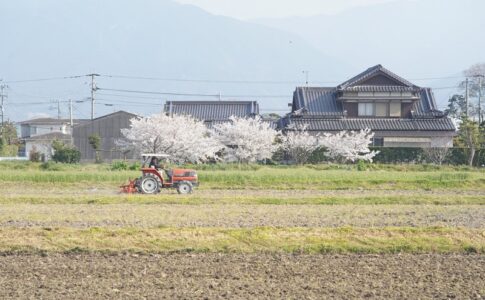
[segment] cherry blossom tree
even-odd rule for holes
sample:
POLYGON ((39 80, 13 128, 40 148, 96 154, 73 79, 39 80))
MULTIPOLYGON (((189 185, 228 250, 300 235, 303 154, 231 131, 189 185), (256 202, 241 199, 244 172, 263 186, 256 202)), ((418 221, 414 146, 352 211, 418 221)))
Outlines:
POLYGON ((149 117, 136 118, 132 119, 130 128, 122 129, 122 133, 124 137, 124 142, 120 141, 117 143, 124 148, 134 148, 138 153, 142 152, 168 154, 170 155, 170 160, 174 162, 181 163, 187 162, 198 163, 203 162, 216 157, 216 153, 224 147, 218 141, 210 136, 206 127, 203 123, 189 116, 167 116, 164 114, 157 114, 149 117))
POLYGON ((369 129, 365 129, 358 132, 350 131, 352 132, 342 131, 335 134, 325 133, 319 141, 320 145, 326 148, 326 155, 330 158, 334 159, 340 162, 345 162, 349 161, 353 162, 361 160, 372 162, 373 157, 378 154, 378 152, 369 150, 369 146, 372 142, 372 139, 374 135, 369 129))
POLYGON ((275 142, 278 132, 272 128, 270 123, 264 121, 258 116, 251 118, 241 118, 232 116, 228 122, 215 125, 212 132, 212 136, 222 144, 224 145, 223 158, 226 162, 242 162, 246 163, 259 161, 271 158, 273 153, 277 150, 278 146, 275 142))
POLYGON ((306 130, 307 126, 306 125, 298 127, 299 126, 291 126, 287 129, 290 129, 286 133, 281 139, 282 145, 282 149, 298 164, 304 164, 310 157, 314 151, 320 147, 318 140, 318 135, 310 135, 308 131, 306 130))

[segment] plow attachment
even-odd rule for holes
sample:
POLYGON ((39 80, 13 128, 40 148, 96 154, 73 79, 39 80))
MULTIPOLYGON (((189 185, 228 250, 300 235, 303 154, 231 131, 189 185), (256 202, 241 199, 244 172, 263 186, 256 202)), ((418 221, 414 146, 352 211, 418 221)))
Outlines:
POLYGON ((121 189, 121 193, 127 193, 129 194, 138 193, 138 191, 135 185, 136 180, 133 180, 129 179, 129 183, 125 185, 121 185, 120 187, 121 189))

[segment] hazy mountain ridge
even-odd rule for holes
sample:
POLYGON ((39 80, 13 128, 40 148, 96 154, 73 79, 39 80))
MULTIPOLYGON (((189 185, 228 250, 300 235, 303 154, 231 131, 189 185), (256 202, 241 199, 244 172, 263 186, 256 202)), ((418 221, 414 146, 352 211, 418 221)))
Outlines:
MULTIPOLYGON (((95 72, 107 74, 166 77, 170 78, 283 81, 305 80, 301 70, 312 70, 314 77, 328 80, 335 72, 342 76, 345 72, 345 64, 327 56, 294 34, 256 24, 210 14, 196 7, 165 0, 120 1, 110 0, 57 1, 53 0, 21 0, 1 3, 0 29, 3 45, 0 49, 0 78, 7 80, 50 77, 95 72)), ((117 87, 182 92, 217 93, 236 95, 287 94, 290 100, 294 85, 231 85, 227 84, 155 82, 126 80, 117 82, 100 79, 100 84, 117 87)), ((11 85, 18 91, 28 91, 36 94, 39 90, 44 95, 59 96, 59 85, 46 82, 32 90, 32 85, 11 85)), ((285 109, 288 99, 272 99, 260 100, 265 107, 285 109)), ((23 101, 12 92, 11 100, 23 101)), ((69 94, 68 88, 61 95, 69 94)))
MULTIPOLYGON (((355 67, 355 73, 375 64, 380 63, 398 74, 411 79, 418 78, 453 76, 475 63, 485 61, 485 39, 481 38, 481 31, 485 26, 483 15, 485 8, 485 1, 471 0, 456 1, 452 0, 423 0, 419 1, 398 1, 353 9, 334 15, 322 15, 310 17, 301 17, 278 19, 265 19, 253 20, 258 23, 295 33, 301 36, 314 46, 331 55, 335 55, 355 67)), ((419 85, 431 85, 447 83, 445 86, 453 85, 457 79, 447 80, 421 80, 414 82, 419 85)), ((441 102, 446 101, 448 91, 435 90, 441 102)))

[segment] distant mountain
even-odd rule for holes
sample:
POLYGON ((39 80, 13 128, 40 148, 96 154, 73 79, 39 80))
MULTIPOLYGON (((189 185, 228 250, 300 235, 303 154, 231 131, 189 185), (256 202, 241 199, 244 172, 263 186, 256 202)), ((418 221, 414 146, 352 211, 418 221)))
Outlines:
MULTIPOLYGON (((322 15, 311 17, 254 20, 255 22, 300 35, 313 45, 329 55, 337 57, 355 67, 352 73, 357 73, 379 62, 398 74, 411 79, 433 76, 445 77, 458 73, 477 62, 485 62, 485 40, 483 31, 485 27, 485 0, 430 0, 408 1, 398 1, 353 9, 334 15, 322 15)), ((432 80, 420 80, 413 83, 421 85, 443 82, 432 80)), ((437 92, 441 102, 446 101, 444 92, 437 92)), ((447 80, 448 84, 454 80, 447 80)))
MULTIPOLYGON (((304 83, 303 70, 311 70, 311 79, 318 81, 328 81, 336 76, 340 78, 350 69, 346 64, 333 57, 328 56, 295 34, 264 26, 213 15, 193 6, 180 4, 166 0, 17 0, 0 2, 0 78, 7 80, 54 77, 95 72, 106 74, 116 74, 153 77, 216 79, 257 81, 299 81, 287 84, 239 84, 200 82, 178 82, 98 78, 99 86, 129 89, 202 93, 255 96, 250 98, 261 102, 261 107, 285 109, 291 99, 293 87, 299 82, 304 83), (257 98, 262 94, 289 96, 277 98, 257 98)), ((74 80, 48 81, 35 83, 12 83, 7 111, 11 118, 21 119, 37 108, 27 110, 16 108, 14 103, 29 102, 38 99, 81 98, 89 95, 89 83, 86 78, 79 81, 74 80)), ((142 113, 152 112, 154 108, 141 105, 128 107, 118 104, 117 108, 131 110, 142 113)), ((77 111, 86 117, 90 106, 86 104, 77 104, 77 111)), ((160 100, 152 99, 157 105, 162 100, 184 97, 160 96, 160 100)), ((104 94, 106 103, 122 99, 104 94)), ((98 115, 114 108, 98 106, 98 115)), ((47 107, 39 107, 40 111, 47 112, 47 107)))

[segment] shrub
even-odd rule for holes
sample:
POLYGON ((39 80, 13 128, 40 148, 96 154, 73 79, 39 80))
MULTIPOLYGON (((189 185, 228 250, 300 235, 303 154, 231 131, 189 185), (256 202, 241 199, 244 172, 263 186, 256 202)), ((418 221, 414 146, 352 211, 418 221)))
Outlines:
POLYGON ((55 153, 52 157, 52 159, 56 162, 73 164, 75 163, 79 163, 81 158, 81 154, 79 150, 70 145, 67 145, 62 142, 58 140, 54 140, 52 144, 53 150, 54 148, 55 153))
POLYGON ((373 147, 373 149, 379 150, 379 153, 374 157, 374 161, 378 163, 418 163, 422 161, 423 149, 419 148, 407 147, 397 148, 373 147))
POLYGON ((55 162, 72 164, 79 163, 81 158, 81 154, 80 151, 74 148, 64 148, 56 151, 52 158, 55 162))
POLYGON ((365 161, 361 160, 359 160, 357 164, 357 170, 359 171, 363 171, 367 170, 367 163, 365 161))
POLYGON ((136 171, 141 169, 141 164, 139 162, 135 162, 129 166, 129 170, 131 170, 136 171))
POLYGON ((98 163, 102 163, 102 159, 99 152, 101 145, 101 139, 99 135, 95 134, 91 135, 88 138, 89 143, 95 152, 95 162, 98 163))
POLYGON ((29 153, 29 160, 32 162, 40 162, 41 158, 41 154, 34 145, 29 153))
POLYGON ((113 161, 111 165, 111 170, 115 171, 124 170, 128 170, 129 168, 128 164, 124 161, 113 161))

